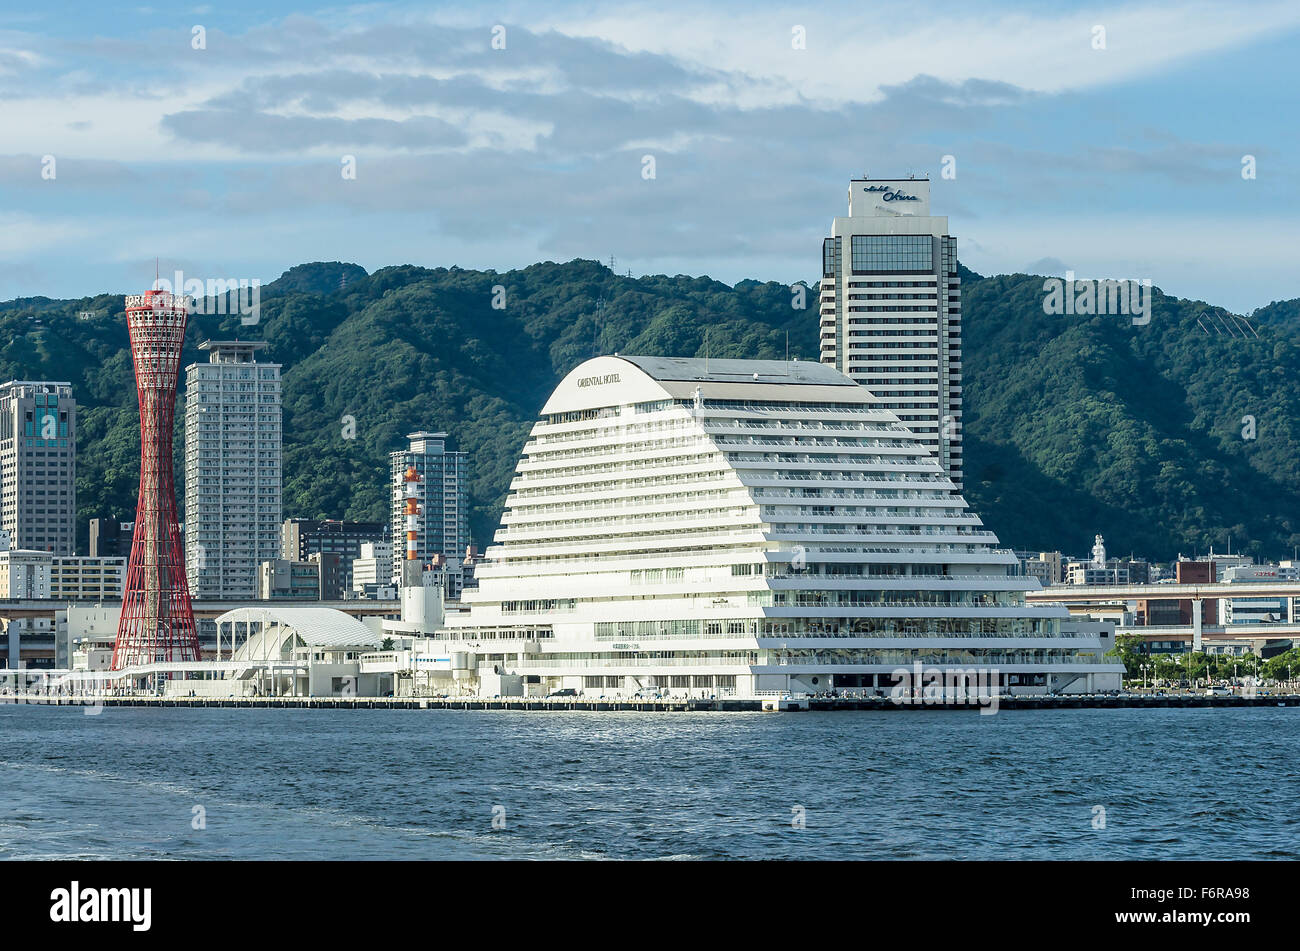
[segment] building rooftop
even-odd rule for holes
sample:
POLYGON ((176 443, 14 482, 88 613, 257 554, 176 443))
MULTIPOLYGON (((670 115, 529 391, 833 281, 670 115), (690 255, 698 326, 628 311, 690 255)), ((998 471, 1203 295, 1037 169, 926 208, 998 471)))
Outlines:
POLYGON ((633 356, 617 355, 617 358, 633 364, 657 381, 777 384, 800 384, 857 387, 852 380, 832 367, 815 362, 794 360, 788 361, 633 356))
POLYGON ((66 381, 34 381, 12 380, 0 384, 0 390, 5 390, 14 387, 65 387, 70 388, 72 384, 66 381))
POLYGON ((264 348, 269 345, 264 341, 241 341, 205 340, 198 345, 198 349, 203 350, 234 349, 247 349, 251 350, 264 348))
POLYGON ((256 363, 256 351, 263 349, 269 345, 264 341, 241 341, 205 340, 198 345, 198 349, 209 352, 210 363, 218 364, 239 363, 256 363))

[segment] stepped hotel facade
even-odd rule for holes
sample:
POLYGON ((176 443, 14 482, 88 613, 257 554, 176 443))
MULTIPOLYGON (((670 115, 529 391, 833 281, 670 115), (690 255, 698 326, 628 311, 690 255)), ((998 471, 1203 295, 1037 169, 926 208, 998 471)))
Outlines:
POLYGON ((1063 606, 1027 606, 1023 593, 1038 582, 1017 574, 1018 561, 967 507, 940 460, 872 392, 829 364, 614 356, 591 359, 569 373, 543 406, 517 465, 499 531, 464 598, 469 611, 449 616, 437 637, 474 677, 507 673, 537 685, 604 694, 655 693, 750 696, 771 692, 888 692, 902 669, 977 670, 1003 688, 1032 692, 1118 688, 1121 668, 1102 656, 1109 646, 1104 625, 1071 619, 1063 606))

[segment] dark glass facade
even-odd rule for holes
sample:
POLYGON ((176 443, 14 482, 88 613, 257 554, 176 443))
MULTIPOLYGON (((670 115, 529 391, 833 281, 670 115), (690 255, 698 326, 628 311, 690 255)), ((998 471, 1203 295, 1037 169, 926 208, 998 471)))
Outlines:
POLYGON ((852 235, 851 240, 851 264, 853 274, 928 272, 933 272, 933 238, 929 235, 852 235))

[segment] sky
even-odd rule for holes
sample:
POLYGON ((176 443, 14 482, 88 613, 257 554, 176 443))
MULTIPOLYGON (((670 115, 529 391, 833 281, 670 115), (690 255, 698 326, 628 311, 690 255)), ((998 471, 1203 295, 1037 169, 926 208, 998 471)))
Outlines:
POLYGON ((44 2, 0 9, 0 300, 23 296, 74 297, 147 288, 155 273, 268 282, 293 265, 316 260, 510 270, 543 260, 602 259, 622 272, 707 275, 720 280, 815 280, 831 218, 846 213, 850 177, 932 177, 932 214, 947 215, 964 264, 982 274, 1013 272, 1150 280, 1163 291, 1247 313, 1274 300, 1300 297, 1295 248, 1300 245, 1300 130, 1295 123, 1300 7, 1296 2, 962 3, 677 3, 386 3, 325 6, 232 0, 208 6, 44 2))

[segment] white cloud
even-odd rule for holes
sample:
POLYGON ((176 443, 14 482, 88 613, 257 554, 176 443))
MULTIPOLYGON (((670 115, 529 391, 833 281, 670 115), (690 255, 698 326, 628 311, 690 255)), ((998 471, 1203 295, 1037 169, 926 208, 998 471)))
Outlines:
POLYGON ((610 10, 606 7, 557 10, 530 24, 534 28, 550 27, 575 36, 599 37, 632 50, 674 56, 688 63, 737 74, 738 86, 718 86, 706 92, 713 101, 753 106, 805 101, 822 107, 878 99, 884 86, 900 84, 922 73, 956 84, 971 78, 995 80, 1046 94, 1113 83, 1151 73, 1182 59, 1229 48, 1300 26, 1300 4, 1273 1, 1226 13, 1222 5, 1200 2, 1117 6, 1064 13, 1033 14, 991 11, 985 4, 948 8, 920 3, 908 4, 906 17, 874 3, 844 8, 813 4, 779 12, 757 9, 751 4, 673 10, 656 3, 610 10), (791 49, 792 26, 805 26, 807 49, 791 49), (1092 29, 1098 24, 1106 28, 1106 50, 1094 50, 1092 29))
POLYGON ((0 255, 10 258, 20 259, 32 252, 52 248, 61 247, 69 242, 84 239, 96 233, 98 227, 94 223, 77 220, 62 220, 22 213, 0 213, 0 255))

